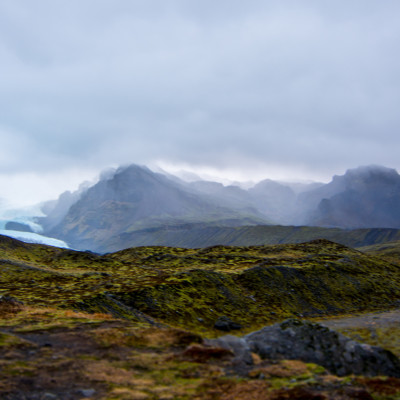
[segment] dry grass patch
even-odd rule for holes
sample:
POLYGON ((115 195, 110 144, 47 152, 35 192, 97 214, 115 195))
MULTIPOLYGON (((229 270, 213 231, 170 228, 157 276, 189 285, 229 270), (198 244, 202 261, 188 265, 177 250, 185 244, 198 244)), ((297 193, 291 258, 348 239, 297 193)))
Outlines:
MULTIPOLYGON (((314 364, 308 364, 298 360, 283 360, 276 364, 254 369, 248 375, 253 378, 261 376, 267 377, 286 378, 300 376, 305 375, 309 375, 311 371, 309 370, 315 370, 314 364)), ((322 371, 323 369, 321 366, 320 368, 322 371)))
POLYGON ((112 391, 108 393, 106 397, 103 397, 103 400, 146 400, 151 398, 150 395, 142 391, 134 389, 131 389, 123 387, 120 387, 112 389, 112 391))
POLYGON ((105 360, 87 362, 82 371, 84 376, 90 380, 100 382, 104 382, 112 384, 121 385, 135 385, 139 382, 143 385, 150 385, 154 383, 153 381, 149 380, 144 380, 140 378, 133 372, 117 366, 112 365, 109 361, 105 360))
POLYGON ((139 347, 154 348, 152 349, 172 347, 171 346, 183 347, 192 343, 198 343, 202 342, 202 338, 196 334, 182 330, 171 328, 148 328, 126 327, 121 329, 110 328, 98 329, 93 333, 96 341, 102 347, 120 346, 139 347))

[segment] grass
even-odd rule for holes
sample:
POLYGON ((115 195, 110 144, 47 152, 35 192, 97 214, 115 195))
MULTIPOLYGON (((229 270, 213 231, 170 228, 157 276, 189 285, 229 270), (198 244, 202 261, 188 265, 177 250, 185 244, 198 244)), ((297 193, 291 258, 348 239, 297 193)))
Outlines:
MULTIPOLYGON (((400 272, 397 264, 375 253, 370 255, 324 240, 300 244, 238 247, 218 246, 200 249, 158 247, 140 247, 102 256, 1 239, 0 285, 3 296, 0 301, 0 398, 12 393, 15 398, 23 398, 27 394, 41 398, 46 393, 81 398, 80 391, 89 389, 93 399, 245 399, 261 399, 348 398, 347 390, 367 390, 376 399, 395 399, 400 397, 400 380, 381 378, 340 378, 327 374, 322 367, 293 360, 262 361, 254 355, 254 367, 240 377, 227 372, 232 359, 229 352, 218 349, 202 349, 202 337, 221 335, 212 327, 218 316, 227 315, 244 326, 239 335, 264 325, 295 315, 326 317, 391 307, 400 297, 400 272)), ((370 343, 382 345, 400 355, 399 330, 393 325, 372 330, 346 327, 346 333, 370 343)))
MULTIPOLYGON (((391 306, 400 296, 400 268, 386 259, 368 255, 335 243, 321 240, 300 244, 236 247, 232 246, 214 246, 202 249, 171 248, 158 246, 133 248, 102 256, 87 252, 78 252, 46 246, 26 244, 3 238, 0 244, 3 259, 0 265, 0 285, 3 295, 11 296, 28 305, 107 314, 145 324, 158 323, 188 328, 203 334, 215 335, 213 325, 219 316, 228 315, 242 325, 246 331, 293 316, 319 316, 377 309, 391 306)), ((59 315, 58 319, 62 324, 73 323, 72 318, 68 321, 59 315)))

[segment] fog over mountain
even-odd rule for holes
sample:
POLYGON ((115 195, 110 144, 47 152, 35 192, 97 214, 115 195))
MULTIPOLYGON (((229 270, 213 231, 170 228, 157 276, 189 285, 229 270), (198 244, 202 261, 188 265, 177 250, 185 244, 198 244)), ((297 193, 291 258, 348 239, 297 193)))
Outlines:
MULTIPOLYGON (((201 180, 200 176, 189 175, 189 182, 165 172, 155 172, 145 166, 132 165, 113 169, 107 169, 101 174, 97 183, 83 182, 76 191, 66 191, 57 198, 29 208, 14 208, 5 202, 1 203, 0 223, 1 233, 24 240, 103 252, 104 248, 115 250, 133 245, 167 244, 172 246, 188 243, 195 247, 201 243, 219 244, 219 240, 227 242, 238 235, 233 232, 230 240, 228 231, 216 233, 215 242, 203 239, 209 227, 231 228, 245 226, 268 225, 304 226, 349 229, 371 228, 400 229, 400 176, 395 169, 373 165, 350 169, 343 175, 335 175, 329 183, 288 183, 265 179, 248 188, 244 185, 240 187, 233 183, 226 185, 216 181, 201 180), (199 232, 198 243, 194 236, 194 232, 199 232), (186 235, 190 240, 182 240, 186 235)), ((247 238, 242 240, 246 243, 250 243, 247 238)))
POLYGON ((353 0, 345 2, 299 0, 221 0, 217 1, 159 0, 84 0, 2 0, 0 6, 0 196, 11 200, 13 204, 26 205, 53 198, 65 190, 74 190, 83 180, 91 180, 103 167, 124 165, 132 162, 162 168, 172 173, 182 169, 212 181, 211 175, 233 181, 259 181, 266 178, 276 181, 309 179, 326 182, 335 174, 342 174, 351 166, 372 164, 387 165, 399 169, 400 85, 399 75, 400 1, 353 0))
MULTIPOLYGON (((113 175, 104 177, 96 184, 85 191, 69 209, 65 216, 58 225, 48 230, 48 235, 62 238, 75 247, 91 249, 98 249, 113 237, 136 230, 156 228, 162 226, 175 225, 189 223, 202 223, 232 226, 270 223, 257 209, 234 207, 230 207, 223 201, 217 201, 215 196, 201 193, 172 180, 161 174, 155 173, 145 167, 132 165, 117 170, 113 175)), ((60 200, 63 201, 63 195, 60 200)))
POLYGON ((100 251, 112 243, 113 249, 129 246, 129 237, 138 236, 148 237, 148 231, 193 229, 195 225, 229 227, 249 225, 301 225, 344 228, 400 228, 400 177, 396 170, 379 166, 360 167, 348 170, 343 176, 334 176, 329 184, 287 184, 266 179, 246 190, 234 185, 225 186, 218 182, 204 181, 185 182, 172 176, 153 172, 146 167, 131 165, 104 174, 98 183, 90 187, 83 186, 75 193, 63 193, 56 202, 45 204, 42 209, 48 215, 39 220, 45 230, 46 235, 64 240, 75 248, 90 249, 100 251))
POLYGON ((335 176, 330 184, 302 195, 303 204, 312 200, 320 199, 317 208, 304 220, 311 225, 350 228, 364 228, 377 227, 400 228, 400 177, 396 170, 377 166, 370 166, 350 170, 343 176, 335 176))

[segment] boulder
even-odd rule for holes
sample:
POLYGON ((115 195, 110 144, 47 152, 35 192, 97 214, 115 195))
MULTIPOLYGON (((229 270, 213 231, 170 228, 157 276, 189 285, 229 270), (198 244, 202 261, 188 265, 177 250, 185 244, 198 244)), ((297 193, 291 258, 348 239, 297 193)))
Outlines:
POLYGON ((263 359, 273 360, 290 359, 314 363, 322 366, 332 373, 342 377, 351 374, 369 376, 385 375, 395 377, 400 377, 400 360, 391 352, 376 346, 360 343, 349 338, 322 325, 298 319, 289 319, 280 323, 266 327, 240 338, 229 335, 223 336, 217 339, 208 340, 207 344, 221 347, 231 350, 234 354, 236 360, 240 360, 242 365, 251 365, 251 353, 256 353, 263 359))

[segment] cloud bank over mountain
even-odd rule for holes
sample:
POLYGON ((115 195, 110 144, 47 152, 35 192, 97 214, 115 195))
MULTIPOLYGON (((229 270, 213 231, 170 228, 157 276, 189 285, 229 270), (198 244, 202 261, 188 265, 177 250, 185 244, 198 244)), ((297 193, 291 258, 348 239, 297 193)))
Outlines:
MULTIPOLYGON (((398 158, 400 117, 396 107, 400 103, 399 56, 397 50, 400 37, 399 15, 400 2, 388 0, 383 4, 371 0, 329 3, 312 0, 286 2, 253 0, 247 1, 139 1, 117 0, 112 2, 95 0, 77 1, 3 1, 0 5, 0 134, 0 180, 8 189, 10 180, 24 179, 26 189, 34 181, 48 192, 69 172, 75 172, 74 178, 65 186, 78 184, 77 171, 86 179, 108 165, 165 163, 187 165, 197 168, 209 167, 227 174, 249 175, 262 171, 264 178, 308 178, 328 180, 333 173, 342 173, 350 166, 376 163, 400 168, 398 158)), ((12 196, 23 196, 25 192, 18 190, 12 196)))

